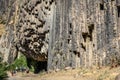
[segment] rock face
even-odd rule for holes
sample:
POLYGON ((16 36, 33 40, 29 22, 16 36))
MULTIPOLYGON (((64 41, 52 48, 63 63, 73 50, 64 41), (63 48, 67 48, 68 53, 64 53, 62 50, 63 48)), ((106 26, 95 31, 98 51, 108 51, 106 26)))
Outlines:
POLYGON ((115 60, 119 59, 120 54, 119 51, 119 44, 120 40, 119 36, 120 36, 119 32, 120 26, 119 22, 120 12, 120 7, 119 5, 120 1, 118 0, 57 0, 54 9, 53 26, 51 26, 49 45, 48 56, 48 69, 55 69, 59 68, 62 69, 65 67, 70 66, 74 68, 79 67, 89 67, 87 68, 94 66, 105 66, 111 64, 115 62, 115 60))
POLYGON ((6 21, 7 21, 8 17, 8 14, 15 1, 16 0, 0 0, 0 19, 2 19, 6 21))
MULTIPOLYGON (((120 48, 119 43, 120 45, 120 26, 119 22, 120 18, 120 1, 118 0, 23 0, 19 5, 19 0, 17 0, 15 5, 18 5, 18 7, 15 7, 15 19, 13 30, 11 30, 11 26, 7 27, 9 28, 8 32, 12 31, 14 33, 11 33, 15 36, 12 36, 14 42, 13 48, 17 48, 15 50, 19 51, 26 55, 29 58, 33 58, 34 60, 41 61, 45 61, 49 62, 47 64, 48 70, 59 69, 63 69, 66 67, 71 67, 75 68, 80 67, 85 67, 87 68, 95 66, 105 66, 113 63, 119 59, 120 54, 119 52, 120 48)), ((10 44, 13 44, 13 43, 10 42, 10 44)))
POLYGON ((48 49, 49 35, 50 27, 52 23, 51 20, 52 22, 52 17, 53 13, 52 15, 53 8, 52 8, 54 3, 53 2, 55 1, 49 0, 44 1, 42 0, 25 0, 21 6, 20 10, 19 17, 18 26, 16 26, 16 31, 17 29, 16 37, 17 35, 18 39, 16 43, 19 50, 25 54, 26 56, 34 58, 36 60, 42 61, 46 61, 47 59, 48 49))
POLYGON ((7 7, 9 3, 6 2, 9 0, 0 0, 0 18, 3 18, 3 14, 5 16, 4 14, 7 12, 7 8, 5 7, 7 7))
POLYGON ((1 36, 0 43, 0 53, 4 56, 2 57, 4 62, 8 62, 9 63, 13 62, 17 55, 17 50, 15 46, 14 42, 16 38, 15 37, 15 30, 16 32, 15 28, 17 20, 16 22, 15 20, 17 16, 16 11, 17 13, 17 6, 19 5, 16 5, 15 0, 0 0, 0 7, 1 5, 0 10, 0 15, 2 19, 6 22, 5 27, 6 25, 5 33, 1 36))

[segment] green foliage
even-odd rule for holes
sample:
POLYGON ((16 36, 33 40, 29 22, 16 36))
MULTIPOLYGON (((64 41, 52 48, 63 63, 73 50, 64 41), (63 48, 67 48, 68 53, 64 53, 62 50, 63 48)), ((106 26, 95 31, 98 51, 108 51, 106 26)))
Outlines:
POLYGON ((33 70, 35 70, 33 66, 31 65, 30 71, 33 72, 35 71, 33 70))
MULTIPOLYGON (((23 55, 20 56, 20 57, 16 59, 13 63, 7 66, 6 69, 10 71, 13 70, 15 70, 16 67, 21 68, 19 67, 23 67, 28 68, 27 61, 26 57, 23 55)), ((33 65, 35 65, 35 62, 31 60, 29 61, 30 63, 30 67, 29 67, 31 72, 35 72, 33 71, 35 70, 33 65)))
POLYGON ((0 20, 0 24, 5 24, 6 23, 5 20, 0 20))
POLYGON ((0 15, 0 24, 5 24, 6 22, 0 15))
POLYGON ((7 67, 7 70, 13 70, 17 67, 21 67, 22 66, 27 67, 27 63, 26 58, 24 55, 22 55, 18 58, 11 64, 7 67))
POLYGON ((7 77, 6 69, 6 65, 8 64, 0 62, 0 80, 2 80, 7 77))
MULTIPOLYGON (((28 68, 27 64, 27 60, 25 56, 23 55, 20 56, 20 57, 15 60, 12 64, 2 63, 2 58, 0 58, 0 80, 2 80, 7 77, 7 73, 5 72, 15 70, 17 66, 19 68, 23 66, 24 67, 28 68)), ((30 71, 33 72, 34 72, 34 68, 33 64, 35 64, 35 62, 34 61, 30 61, 31 65, 29 66, 31 66, 30 71)))

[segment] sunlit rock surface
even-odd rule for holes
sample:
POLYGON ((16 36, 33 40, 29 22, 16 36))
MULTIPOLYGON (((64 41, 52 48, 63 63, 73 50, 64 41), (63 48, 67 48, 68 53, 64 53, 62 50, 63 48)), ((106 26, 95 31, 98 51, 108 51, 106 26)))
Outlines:
MULTIPOLYGON (((16 0, 16 1, 11 9, 12 10, 8 21, 6 27, 7 33, 5 38, 2 38, 3 44, 4 44, 6 40, 6 44, 8 44, 3 48, 8 47, 7 49, 9 49, 7 53, 11 51, 10 46, 6 46, 9 44, 11 44, 14 51, 16 51, 15 54, 19 51, 26 55, 29 58, 33 58, 34 60, 41 61, 46 61, 48 62, 47 66, 48 70, 59 69, 63 69, 66 67, 71 67, 75 68, 80 67, 85 67, 87 68, 95 66, 105 66, 111 64, 115 60, 119 59, 120 53, 119 54, 120 46, 119 48, 120 38, 120 26, 119 22, 120 14, 120 1, 118 0, 27 0, 19 1, 21 0, 16 0), (12 18, 11 13, 14 17, 12 18)), ((14 53, 15 52, 11 52, 11 57, 14 53)))

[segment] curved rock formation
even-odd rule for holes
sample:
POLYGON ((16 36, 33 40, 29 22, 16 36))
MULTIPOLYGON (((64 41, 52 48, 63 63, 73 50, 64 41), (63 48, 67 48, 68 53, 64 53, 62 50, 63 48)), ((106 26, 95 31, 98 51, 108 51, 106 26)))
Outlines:
POLYGON ((27 56, 30 57, 34 58, 36 60, 42 61, 46 61, 47 59, 48 50, 49 34, 52 18, 53 8, 52 8, 54 5, 54 0, 25 0, 21 6, 20 7, 19 19, 18 24, 16 27, 16 35, 18 38, 16 41, 17 48, 23 53, 27 56))

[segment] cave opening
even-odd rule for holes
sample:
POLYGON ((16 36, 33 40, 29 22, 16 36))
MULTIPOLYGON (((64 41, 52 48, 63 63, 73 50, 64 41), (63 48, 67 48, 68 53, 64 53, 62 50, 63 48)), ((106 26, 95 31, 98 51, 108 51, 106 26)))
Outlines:
POLYGON ((37 61, 30 58, 27 58, 27 65, 31 70, 33 66, 34 70, 34 73, 37 74, 42 71, 47 71, 47 61, 37 61))
POLYGON ((72 52, 79 57, 80 57, 80 52, 74 51, 72 52))
POLYGON ((72 28, 72 23, 69 23, 70 29, 72 28))
POLYGON ((90 24, 92 25, 88 26, 89 32, 90 42, 91 40, 92 42, 93 38, 92 34, 93 36, 94 24, 90 24))
POLYGON ((55 0, 50 0, 49 3, 51 6, 52 4, 54 1, 55 0))
POLYGON ((104 10, 104 4, 102 3, 100 3, 100 10, 104 10))
POLYGON ((86 51, 86 47, 82 44, 84 43, 81 43, 81 47, 86 51))
POLYGON ((69 44, 71 39, 68 39, 68 44, 69 44))
POLYGON ((34 73, 39 73, 41 71, 47 71, 47 61, 38 61, 40 62, 36 62, 38 63, 36 64, 34 73))
POLYGON ((72 35, 72 23, 69 23, 69 34, 72 35))
POLYGON ((72 35, 72 31, 69 31, 69 34, 72 35))
POLYGON ((120 17, 120 6, 117 6, 117 9, 118 17, 120 17))
POLYGON ((84 40, 85 43, 88 36, 88 33, 84 33, 83 31, 82 36, 84 40))
POLYGON ((88 26, 88 28, 89 32, 82 32, 82 36, 84 40, 85 43, 86 41, 89 37, 91 42, 93 40, 93 36, 94 24, 92 24, 88 26))

